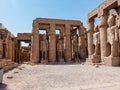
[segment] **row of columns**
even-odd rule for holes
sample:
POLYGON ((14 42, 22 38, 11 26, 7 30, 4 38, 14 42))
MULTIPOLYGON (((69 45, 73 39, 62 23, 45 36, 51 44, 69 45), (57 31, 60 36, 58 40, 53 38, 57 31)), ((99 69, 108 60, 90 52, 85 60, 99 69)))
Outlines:
MULTIPOLYGON (((32 39, 31 54, 31 63, 38 63, 39 61, 39 51, 40 47, 39 40, 39 24, 38 23, 34 23, 33 27, 33 31, 32 34, 33 32, 32 39)), ((55 32, 56 28, 55 29, 55 24, 50 24, 50 28, 49 39, 49 58, 50 62, 53 62, 53 64, 56 60, 56 36, 55 32)), ((65 41, 65 58, 67 61, 68 62, 72 61, 71 60, 72 55, 71 52, 72 54, 71 49, 70 32, 70 25, 68 24, 65 25, 65 32, 66 30, 65 34, 66 32, 65 41)))
MULTIPOLYGON (((32 42, 31 51, 31 63, 35 63, 39 62, 40 58, 39 59, 40 55, 39 57, 40 54, 39 49, 40 49, 40 45, 39 40, 40 42, 39 37, 39 25, 38 23, 34 23, 33 28, 32 42)), ((55 24, 50 24, 49 31, 49 61, 54 63, 56 60, 56 35, 55 30, 56 32, 56 28, 55 24)), ((70 63, 72 59, 72 50, 71 46, 72 48, 71 41, 71 25, 69 24, 65 24, 65 30, 64 34, 65 32, 64 40, 65 44, 64 42, 65 57, 66 62, 70 63)), ((85 29, 82 25, 82 28, 80 25, 79 30, 81 30, 80 34, 78 38, 79 39, 79 43, 80 51, 82 58, 86 58, 86 54, 85 39, 85 32, 84 34, 85 29)))
POLYGON ((9 32, 6 33, 6 38, 2 38, 4 37, 0 38, 0 59, 4 59, 8 60, 8 59, 12 61, 16 60, 15 59, 15 40, 12 36, 11 38, 11 33, 9 32))
MULTIPOLYGON (((100 46, 101 50, 100 48, 101 52, 101 58, 103 61, 103 58, 107 56, 107 26, 108 12, 106 11, 101 12, 98 16, 99 18, 99 25, 98 25, 100 33, 100 45, 101 47, 100 46)), ((94 25, 94 18, 90 19, 88 21, 87 38, 88 40, 87 39, 88 45, 88 51, 89 57, 94 53, 93 40, 94 25)))

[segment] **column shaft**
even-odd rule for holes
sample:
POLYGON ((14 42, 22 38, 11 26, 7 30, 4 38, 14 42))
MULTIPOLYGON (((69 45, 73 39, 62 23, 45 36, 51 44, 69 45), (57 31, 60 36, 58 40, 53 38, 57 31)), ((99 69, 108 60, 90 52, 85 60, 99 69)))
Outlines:
POLYGON ((107 55, 107 22, 108 16, 106 15, 101 15, 99 18, 99 22, 100 20, 99 24, 100 38, 101 52, 101 58, 103 62, 104 57, 108 56, 107 55))
POLYGON ((4 58, 3 57, 3 40, 0 39, 0 52, 1 50, 0 55, 0 59, 4 58))
POLYGON ((81 30, 78 38, 79 46, 79 52, 82 59, 85 59, 87 57, 86 54, 86 49, 85 36, 84 29, 80 28, 80 30, 81 30))
POLYGON ((66 31, 65 40, 65 58, 67 62, 70 62, 72 57, 72 52, 71 47, 72 49, 71 45, 71 41, 70 30, 70 25, 66 24, 65 27, 66 31))
POLYGON ((56 61, 56 41, 55 28, 55 24, 50 24, 50 28, 49 39, 49 61, 53 63, 56 61))
POLYGON ((12 41, 13 40, 9 40, 9 48, 8 46, 9 50, 9 59, 13 60, 13 50, 14 50, 12 46, 13 46, 12 41))
POLYGON ((40 52, 39 48, 40 50, 39 46, 40 48, 39 41, 39 28, 38 24, 34 24, 36 25, 33 27, 33 34, 32 32, 33 36, 32 34, 31 47, 31 63, 38 63, 39 61, 39 52, 40 52))
POLYGON ((88 51, 88 55, 91 56, 94 52, 93 42, 93 38, 94 26, 94 21, 95 20, 92 19, 88 20, 88 26, 87 33, 87 37, 88 51))

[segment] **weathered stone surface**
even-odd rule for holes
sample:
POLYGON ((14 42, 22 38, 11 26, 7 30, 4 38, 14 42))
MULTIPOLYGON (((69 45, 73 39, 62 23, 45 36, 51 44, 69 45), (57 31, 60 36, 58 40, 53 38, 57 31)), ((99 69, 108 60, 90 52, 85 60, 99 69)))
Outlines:
POLYGON ((62 39, 59 39, 57 45, 58 57, 58 62, 63 63, 64 63, 63 52, 64 47, 63 44, 62 39))
MULTIPOLYGON (((97 60, 95 61, 99 61, 100 60, 101 62, 107 64, 105 65, 110 65, 114 66, 119 65, 120 52, 119 48, 120 50, 119 42, 120 44, 120 40, 119 37, 120 39, 119 28, 119 21, 120 17, 118 16, 120 16, 119 3, 120 1, 118 0, 107 0, 104 2, 95 9, 90 13, 89 12, 88 19, 89 22, 88 25, 89 26, 87 30, 89 31, 87 31, 88 39, 87 37, 88 43, 88 49, 89 59, 88 57, 87 61, 92 61, 93 63, 93 57, 95 57, 95 55, 99 55, 101 57, 98 59, 94 58, 97 60), (99 33, 96 33, 91 30, 95 27, 93 26, 95 26, 93 22, 90 22, 90 21, 95 19, 96 17, 99 18, 99 23, 98 25, 99 33), (99 41, 100 50, 99 54, 97 54, 97 50, 99 50, 97 44, 97 39, 98 41, 97 37, 99 36, 100 40, 99 39, 100 43, 99 41), (93 48, 93 43, 95 46, 94 50, 93 48), (92 36, 93 34, 93 38, 92 36), (93 53, 94 51, 94 55, 93 53), (119 4, 116 4, 117 3, 119 4)), ((98 58, 98 56, 96 57, 98 58)))
MULTIPOLYGON (((106 64, 111 62, 111 66, 115 62, 115 65, 119 65, 119 61, 118 58, 120 58, 120 6, 120 0, 106 0, 100 5, 91 12, 88 15, 88 27, 86 28, 84 27, 82 22, 77 20, 69 20, 53 19, 41 18, 37 18, 33 21, 32 28, 33 26, 32 33, 18 33, 17 37, 15 37, 5 28, 0 23, 0 59, 10 59, 11 61, 15 61, 21 63, 28 61, 31 63, 35 64, 36 63, 40 63, 44 64, 51 63, 55 64, 56 63, 67 63, 80 62, 86 59, 86 61, 94 63, 100 63, 98 62, 104 63, 106 64), (21 46, 21 41, 29 42, 29 46, 25 47, 21 46), (95 26, 96 19, 94 18, 99 18, 99 23, 95 26), (44 35, 39 31, 44 30, 46 31, 45 35, 44 35), (59 33, 57 32, 55 31, 59 31, 59 33), (109 61, 107 60, 110 59, 109 61)), ((3 62, 5 61, 0 61, 3 62)))
POLYGON ((111 66, 120 66, 120 57, 105 57, 104 60, 105 64, 111 66))
POLYGON ((46 62, 47 64, 48 60, 48 57, 47 59, 48 55, 48 41, 46 37, 46 35, 44 35, 43 38, 43 40, 41 40, 41 50, 40 50, 42 54, 41 57, 42 57, 41 62, 41 63, 45 63, 46 62))
MULTIPOLYGON (((31 51, 32 49, 30 61, 34 63, 39 62, 44 63, 43 59, 44 55, 47 59, 44 60, 47 60, 48 58, 48 62, 53 63, 59 62, 64 63, 64 62, 71 63, 72 61, 72 40, 71 36, 72 38, 71 30, 75 32, 75 33, 77 37, 77 30, 76 32, 77 28, 79 31, 82 30, 84 31, 85 29, 83 25, 80 21, 70 20, 65 20, 53 19, 37 18, 33 21, 33 30, 32 35, 33 37, 31 41, 31 46, 32 44, 31 51), (40 33, 39 32, 39 30, 43 30, 43 28, 46 32, 46 36, 49 42, 47 46, 48 46, 48 50, 44 52, 46 52, 46 55, 43 51, 42 49, 40 52, 38 49, 41 48, 45 47, 46 45, 47 44, 43 45, 42 46, 42 41, 43 35, 40 33), (56 34, 56 30, 60 30, 60 33, 58 34, 56 34), (40 42, 39 47, 39 48, 38 47, 38 42, 40 42), (58 39, 58 35, 61 39, 61 40, 58 39), (36 36, 38 38, 35 38, 35 34, 36 36), (38 53, 39 51, 39 56, 38 53), (39 38, 38 37, 39 34, 39 38), (36 55, 37 55, 38 55, 37 57, 36 55)), ((85 37, 84 37, 85 35, 83 31, 79 37, 81 37, 82 40, 80 41, 81 45, 81 47, 84 47, 80 50, 85 52, 82 52, 85 54, 79 53, 78 46, 79 42, 78 38, 77 38, 76 42, 77 41, 76 45, 74 47, 75 49, 77 45, 77 51, 75 51, 77 58, 80 58, 77 56, 81 56, 85 58, 86 58, 86 53, 85 43, 84 40, 85 42, 85 37)))

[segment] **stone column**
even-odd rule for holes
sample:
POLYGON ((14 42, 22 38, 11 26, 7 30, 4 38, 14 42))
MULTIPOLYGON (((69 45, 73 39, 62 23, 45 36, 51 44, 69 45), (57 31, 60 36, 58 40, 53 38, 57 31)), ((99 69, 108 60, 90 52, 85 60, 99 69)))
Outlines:
POLYGON ((65 27, 63 25, 60 31, 61 36, 63 39, 64 36, 65 31, 64 33, 65 30, 65 27))
POLYGON ((85 32, 85 28, 82 27, 84 26, 80 27, 79 31, 80 30, 81 30, 79 36, 78 41, 79 39, 78 43, 79 41, 79 52, 82 59, 85 59, 87 57, 86 54, 86 48, 85 35, 84 30, 85 32))
POLYGON ((13 50, 14 50, 12 46, 14 46, 12 44, 12 40, 9 40, 9 48, 8 46, 9 53, 9 57, 8 57, 12 62, 13 60, 13 50))
POLYGON ((87 39, 88 49, 88 53, 89 57, 88 55, 89 58, 94 52, 93 42, 93 38, 94 26, 94 19, 89 19, 88 22, 87 35, 87 39))
MULTIPOLYGON (((120 55, 120 7, 118 10, 118 16, 119 14, 118 18, 117 23, 119 31, 119 57, 120 55)), ((119 0, 119 2, 120 2, 120 1, 119 0)))
POLYGON ((55 24, 50 24, 50 28, 49 39, 49 60, 51 63, 55 63, 56 59, 56 41, 55 28, 55 24))
POLYGON ((72 49, 71 45, 71 41, 70 30, 70 26, 71 25, 67 24, 65 26, 66 35, 65 36, 65 56, 66 62, 70 63, 71 61, 72 56, 72 52, 71 47, 72 49))
POLYGON ((19 45, 18 40, 19 39, 15 38, 15 62, 17 62, 18 64, 19 60, 19 45))
POLYGON ((0 39, 0 59, 4 58, 3 57, 3 41, 4 40, 0 39))
POLYGON ((12 53, 12 59, 15 63, 15 39, 13 39, 12 42, 12 50, 13 48, 12 53))
POLYGON ((10 45, 9 41, 9 37, 10 33, 8 32, 6 39, 6 59, 9 59, 9 43, 10 45))
POLYGON ((32 36, 31 47, 31 61, 30 59, 31 63, 38 63, 39 61, 39 47, 40 49, 39 40, 39 24, 38 23, 34 23, 33 28, 32 36))
POLYGON ((108 56, 107 55, 107 22, 108 16, 107 12, 103 12, 102 15, 100 12, 99 19, 99 24, 100 38, 101 52, 101 58, 103 62, 104 57, 108 56))

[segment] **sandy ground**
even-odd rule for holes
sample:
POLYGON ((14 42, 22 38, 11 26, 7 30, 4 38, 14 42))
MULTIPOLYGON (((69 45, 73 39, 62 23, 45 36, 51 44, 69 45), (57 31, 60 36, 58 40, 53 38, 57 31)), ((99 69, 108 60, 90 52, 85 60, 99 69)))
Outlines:
POLYGON ((1 85, 0 86, 0 90, 108 90, 120 90, 120 67, 113 67, 101 66, 98 68, 94 67, 96 66, 88 65, 33 65, 35 66, 28 65, 22 64, 24 65, 19 66, 19 68, 16 68, 4 74, 3 80, 3 84, 1 85), (11 79, 6 78, 9 76, 13 76, 13 78, 11 79))

